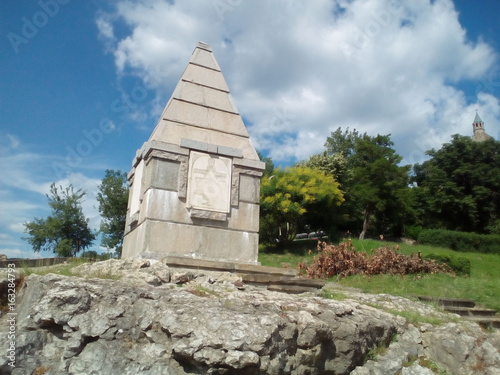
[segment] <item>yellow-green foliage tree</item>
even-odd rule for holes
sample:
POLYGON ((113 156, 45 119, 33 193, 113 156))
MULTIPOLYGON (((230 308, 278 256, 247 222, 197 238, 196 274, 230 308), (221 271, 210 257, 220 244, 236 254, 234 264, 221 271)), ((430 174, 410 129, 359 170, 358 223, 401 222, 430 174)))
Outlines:
POLYGON ((280 242, 287 242, 293 240, 299 227, 307 225, 315 229, 326 229, 334 220, 335 208, 343 202, 344 198, 337 181, 330 175, 316 169, 298 166, 286 169, 276 169, 271 176, 263 178, 261 185, 261 236, 264 241, 276 239, 280 242))

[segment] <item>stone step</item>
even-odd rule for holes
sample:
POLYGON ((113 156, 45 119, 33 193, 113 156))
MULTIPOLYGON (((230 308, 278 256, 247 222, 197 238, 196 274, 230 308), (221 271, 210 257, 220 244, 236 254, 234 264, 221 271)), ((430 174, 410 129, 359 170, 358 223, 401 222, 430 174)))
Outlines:
POLYGON ((268 290, 284 292, 292 294, 296 294, 308 292, 313 292, 321 288, 325 285, 325 281, 320 280, 316 279, 309 279, 298 277, 288 279, 283 279, 279 281, 271 283, 267 286, 268 290))
POLYGON ((474 308, 476 304, 475 301, 466 299, 446 298, 431 296, 420 296, 416 297, 421 301, 426 302, 431 302, 436 303, 442 306, 459 307, 470 308, 474 308))
POLYGON ((296 294, 308 292, 313 292, 321 288, 325 285, 325 281, 294 277, 287 277, 268 274, 244 274, 238 273, 242 278, 242 282, 253 285, 266 286, 268 290, 273 291, 286 292, 284 293, 296 294))
POLYGON ((294 278, 294 276, 280 275, 269 273, 251 273, 237 272, 238 275, 242 277, 242 282, 249 284, 282 284, 286 281, 294 278))
POLYGON ((475 322, 486 328, 493 328, 500 329, 500 316, 496 315, 496 310, 477 307, 475 302, 471 300, 449 298, 445 298, 430 296, 417 296, 421 301, 428 302, 432 302, 436 303, 442 307, 444 311, 457 314, 468 320, 475 322))
POLYGON ((487 317, 481 316, 472 316, 470 317, 466 317, 466 319, 474 322, 486 328, 491 328, 500 329, 500 317, 498 316, 487 317))
POLYGON ((196 259, 186 257, 174 256, 167 256, 162 260, 170 267, 175 268, 229 272, 237 274, 242 278, 242 282, 250 285, 265 286, 269 290, 295 294, 307 292, 312 292, 323 287, 326 283, 321 280, 316 280, 298 277, 298 270, 287 268, 279 268, 248 264, 244 264, 212 260, 196 259))
POLYGON ((318 289, 324 286, 325 282, 320 280, 314 279, 309 279, 297 277, 291 277, 284 275, 277 275, 269 273, 249 274, 238 272, 238 274, 242 277, 242 281, 249 284, 257 284, 280 285, 298 285, 318 289))
POLYGON ((213 260, 198 259, 179 256, 167 256, 162 259, 169 267, 195 269, 217 271, 242 273, 243 274, 269 274, 289 278, 296 277, 298 272, 294 269, 288 268, 284 268, 270 267, 258 265, 237 263, 213 260))
POLYGON ((482 316, 484 317, 495 316, 496 312, 497 311, 492 309, 474 308, 461 307, 449 306, 444 306, 443 309, 448 312, 454 313, 465 317, 476 316, 482 316))
POLYGON ((315 292, 318 288, 314 287, 298 285, 292 285, 282 284, 280 285, 274 284, 269 286, 268 285, 267 290, 271 291, 275 291, 292 294, 297 294, 309 292, 315 292))

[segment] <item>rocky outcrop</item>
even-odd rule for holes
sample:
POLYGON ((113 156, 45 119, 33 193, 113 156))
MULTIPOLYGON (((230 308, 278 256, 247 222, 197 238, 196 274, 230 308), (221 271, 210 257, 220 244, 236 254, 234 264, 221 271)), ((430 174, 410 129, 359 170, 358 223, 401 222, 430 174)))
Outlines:
MULTIPOLYGON (((182 271, 170 269, 159 261, 145 260, 110 261, 76 267, 74 277, 49 274, 43 276, 31 275, 25 279, 25 285, 18 293, 16 339, 16 367, 11 368, 5 359, 0 373, 25 374, 288 374, 423 374, 431 372, 427 360, 454 374, 495 374, 500 365, 499 352, 500 337, 497 332, 483 332, 476 324, 458 321, 438 326, 426 324, 416 326, 392 312, 410 307, 414 311, 451 317, 422 303, 385 295, 374 296, 351 291, 343 293, 349 298, 340 301, 313 295, 289 295, 243 284, 237 275, 226 273, 182 271), (374 348, 388 348, 379 352, 374 348)), ((7 343, 7 317, 3 315, 1 323, 1 343, 7 343)))

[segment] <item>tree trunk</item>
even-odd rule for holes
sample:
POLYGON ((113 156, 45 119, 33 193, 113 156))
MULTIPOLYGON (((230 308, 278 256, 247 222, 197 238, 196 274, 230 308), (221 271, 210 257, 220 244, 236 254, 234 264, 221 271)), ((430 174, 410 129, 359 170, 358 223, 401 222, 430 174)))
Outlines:
POLYGON ((360 233, 359 238, 361 240, 363 240, 368 229, 369 221, 369 219, 371 215, 371 210, 367 207, 365 210, 364 215, 364 219, 362 232, 360 233))

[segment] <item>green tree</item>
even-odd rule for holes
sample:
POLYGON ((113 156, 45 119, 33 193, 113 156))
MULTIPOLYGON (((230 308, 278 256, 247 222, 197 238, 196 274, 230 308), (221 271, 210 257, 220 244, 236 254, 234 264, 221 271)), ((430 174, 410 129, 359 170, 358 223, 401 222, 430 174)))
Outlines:
POLYGON ((353 162, 353 179, 355 183, 351 185, 350 193, 353 199, 363 211, 363 224, 359 239, 364 238, 373 219, 377 224, 376 228, 381 234, 386 232, 387 228, 397 227, 403 220, 408 207, 407 193, 408 189, 410 166, 398 166, 402 159, 392 148, 393 144, 389 135, 378 135, 374 137, 365 135, 356 142, 355 152, 352 156, 353 162))
POLYGON ((126 173, 120 171, 110 170, 106 170, 97 195, 97 199, 99 203, 99 211, 103 219, 100 225, 100 231, 102 235, 101 245, 114 250, 117 256, 121 256, 125 226, 129 191, 128 186, 126 173))
MULTIPOLYGON (((362 218, 360 214, 361 209, 350 193, 354 184, 353 175, 353 156, 355 152, 356 143, 367 134, 362 135, 355 129, 351 131, 348 128, 344 131, 339 127, 336 131, 332 132, 324 144, 326 156, 333 159, 342 160, 342 164, 334 172, 331 167, 334 178, 340 183, 340 187, 344 194, 345 201, 340 208, 340 219, 338 223, 339 230, 350 231, 362 225, 362 218)), ((318 167, 326 172, 327 167, 318 167)), ((314 161, 309 166, 314 167, 314 161)))
POLYGON ((470 137, 453 135, 451 142, 443 145, 441 149, 426 152, 431 158, 425 162, 414 166, 414 174, 413 181, 418 185, 414 192, 417 198, 417 208, 426 219, 421 225, 427 227, 431 226, 445 229, 483 233, 500 233, 500 142, 492 139, 482 142, 473 142, 470 137))
POLYGON ((361 134, 355 129, 351 131, 347 128, 343 132, 340 126, 336 131, 332 132, 330 136, 327 139, 324 146, 328 155, 341 154, 348 160, 352 160, 351 159, 355 152, 357 143, 362 139, 367 137, 367 133, 361 134))
POLYGON ((99 254, 94 250, 86 250, 88 251, 83 251, 80 255, 81 258, 93 259, 94 260, 98 259, 99 254))
MULTIPOLYGON (((341 172, 331 171, 341 184, 341 188, 345 195, 345 202, 342 207, 342 229, 349 230, 361 227, 360 238, 364 238, 371 225, 379 234, 388 233, 393 235, 400 234, 403 224, 410 209, 410 198, 408 192, 408 178, 409 166, 402 167, 398 165, 401 161, 401 157, 392 149, 393 144, 389 135, 378 135, 374 137, 367 135, 367 133, 361 134, 356 130, 343 130, 339 128, 327 138, 325 145, 325 155, 330 157, 344 160, 341 172)), ((311 162, 305 165, 315 165, 311 162)))
POLYGON ((95 235, 89 227, 88 222, 83 213, 81 206, 82 200, 85 194, 81 189, 74 191, 73 185, 69 185, 65 190, 61 187, 57 188, 53 182, 50 188, 50 192, 47 196, 52 212, 46 219, 35 218, 34 221, 25 223, 25 232, 29 235, 23 239, 28 241, 35 252, 43 251, 52 251, 58 256, 64 257, 75 256, 79 251, 87 248, 92 244, 95 239, 95 235))
POLYGON ((338 152, 331 154, 324 152, 322 153, 311 156, 308 160, 297 163, 297 166, 306 167, 319 170, 334 177, 336 181, 340 184, 340 188, 343 189, 343 185, 349 182, 352 178, 351 172, 348 167, 348 160, 343 153, 338 152))
POLYGON ((276 169, 270 177, 263 178, 261 186, 261 234, 264 240, 272 238, 276 238, 283 243, 293 240, 300 225, 307 225, 317 226, 325 222, 324 218, 327 217, 332 221, 336 206, 340 205, 343 201, 343 196, 338 184, 333 177, 318 170, 304 167, 295 167, 284 170, 276 169))
POLYGON ((263 172, 263 176, 271 176, 275 168, 274 163, 271 158, 272 157, 266 157, 264 158, 262 154, 258 151, 257 152, 260 160, 265 163, 265 169, 263 172))

